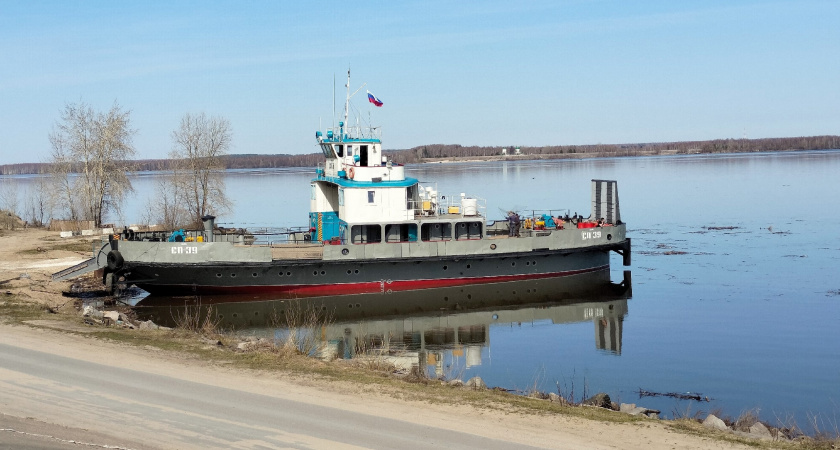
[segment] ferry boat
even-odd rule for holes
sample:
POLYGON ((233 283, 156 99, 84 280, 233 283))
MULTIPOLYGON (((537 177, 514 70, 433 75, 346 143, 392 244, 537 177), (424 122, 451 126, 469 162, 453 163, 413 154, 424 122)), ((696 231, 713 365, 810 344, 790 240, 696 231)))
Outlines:
POLYGON ((590 273, 609 270, 611 251, 623 255, 623 265, 630 265, 631 242, 620 216, 617 182, 609 180, 592 180, 591 213, 587 219, 565 215, 562 220, 547 213, 526 218, 521 229, 511 229, 517 217, 487 221, 485 201, 465 194, 448 197, 406 175, 406 168, 383 155, 380 129, 347 124, 350 101, 350 73, 343 120, 337 126, 314 134, 324 159, 311 182, 311 196, 308 228, 288 235, 284 243, 259 243, 247 232, 223 233, 215 227, 213 216, 204 217, 204 230, 178 231, 167 236, 160 233, 126 231, 120 236, 111 236, 90 260, 52 275, 54 280, 69 279, 97 269, 107 289, 119 284, 134 285, 154 294, 170 295, 219 294, 271 294, 275 299, 377 294, 547 279, 569 279, 590 273))

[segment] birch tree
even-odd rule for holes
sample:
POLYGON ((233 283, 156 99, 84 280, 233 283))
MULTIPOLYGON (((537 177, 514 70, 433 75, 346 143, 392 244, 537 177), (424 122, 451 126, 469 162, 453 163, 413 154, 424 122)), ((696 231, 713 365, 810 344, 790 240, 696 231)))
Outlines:
POLYGON ((222 117, 208 117, 203 113, 194 115, 187 113, 181 120, 179 128, 172 133, 173 147, 169 157, 176 161, 172 182, 176 189, 177 194, 181 196, 192 220, 197 224, 206 214, 221 215, 230 209, 231 203, 225 192, 224 174, 225 166, 224 157, 230 149, 232 139, 230 122, 222 117))
POLYGON ((119 212, 124 197, 133 191, 129 177, 135 152, 132 141, 135 130, 130 128, 130 111, 125 111, 115 102, 108 112, 97 112, 89 105, 83 103, 66 105, 49 138, 52 146, 52 160, 57 187, 57 193, 63 200, 71 220, 93 220, 97 226, 101 226, 108 212, 119 212))

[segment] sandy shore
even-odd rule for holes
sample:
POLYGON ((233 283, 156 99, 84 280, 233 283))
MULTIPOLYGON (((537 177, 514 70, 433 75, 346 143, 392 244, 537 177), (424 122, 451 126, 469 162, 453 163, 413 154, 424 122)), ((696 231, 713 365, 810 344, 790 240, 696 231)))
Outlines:
MULTIPOLYGON (((394 418, 438 430, 451 430, 510 443, 541 448, 660 449, 716 448, 721 449, 748 448, 742 445, 677 432, 667 423, 651 419, 627 423, 609 423, 564 415, 505 412, 468 405, 444 405, 396 398, 392 393, 378 393, 352 383, 329 382, 282 373, 228 368, 172 353, 102 341, 78 332, 67 333, 67 320, 41 320, 28 325, 0 325, 0 343, 17 351, 59 355, 81 363, 90 362, 183 380, 245 393, 256 394, 383 418, 394 418)), ((0 433, 0 443, 7 443, 9 447, 66 448, 67 441, 79 441, 101 446, 109 445, 125 448, 170 448, 180 432, 165 423, 156 423, 154 417, 146 417, 133 428, 131 424, 96 414, 92 406, 79 405, 76 412, 33 397, 33 386, 40 382, 14 368, 14 362, 6 361, 0 369, 0 433), (146 422, 154 423, 156 427, 153 433, 146 422)), ((0 237, 0 280, 4 282, 1 296, 40 303, 69 314, 75 313, 72 301, 60 293, 69 288, 69 283, 52 283, 49 278, 52 273, 85 259, 90 254, 80 251, 50 248, 67 245, 56 234, 40 230, 3 231, 0 237)), ((312 436, 299 436, 301 446, 308 448, 332 448, 331 443, 312 436)), ((230 442, 228 446, 251 448, 241 442, 230 442)), ((0 297, 0 316, 6 302, 0 297)), ((189 445, 174 445, 185 449, 189 445)))

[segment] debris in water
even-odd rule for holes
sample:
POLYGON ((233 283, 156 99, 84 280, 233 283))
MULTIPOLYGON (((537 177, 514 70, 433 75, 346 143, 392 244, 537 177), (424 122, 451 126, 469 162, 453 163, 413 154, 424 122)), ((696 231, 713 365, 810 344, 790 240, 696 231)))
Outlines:
POLYGON ((669 397, 686 400, 692 400, 710 402, 710 398, 699 393, 693 393, 689 392, 683 393, 676 393, 672 392, 666 393, 662 393, 647 391, 640 388, 638 393, 639 393, 640 398, 643 397, 649 396, 653 397, 658 396, 662 396, 669 397))

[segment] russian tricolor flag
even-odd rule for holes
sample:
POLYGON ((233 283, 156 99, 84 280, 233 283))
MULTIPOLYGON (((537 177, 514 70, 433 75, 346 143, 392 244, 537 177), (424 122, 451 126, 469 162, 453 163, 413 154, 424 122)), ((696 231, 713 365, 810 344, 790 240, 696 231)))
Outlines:
POLYGON ((383 106, 383 102, 376 97, 369 91, 367 91, 368 98, 370 103, 372 103, 376 106, 379 107, 383 106))

